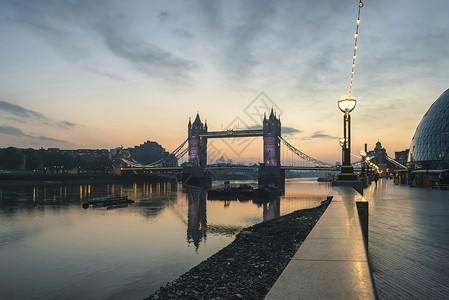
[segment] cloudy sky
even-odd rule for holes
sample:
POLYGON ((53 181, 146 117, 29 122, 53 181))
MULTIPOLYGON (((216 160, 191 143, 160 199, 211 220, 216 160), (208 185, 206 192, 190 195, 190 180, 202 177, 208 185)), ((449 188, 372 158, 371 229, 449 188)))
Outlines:
MULTIPOLYGON (((153 139, 170 151, 177 147, 187 136, 187 121, 199 111, 202 120, 206 119, 210 130, 258 126, 264 110, 274 107, 281 116, 285 138, 292 144, 309 155, 331 162, 339 161, 341 157, 338 139, 342 131, 342 114, 337 107, 337 100, 348 91, 358 0, 222 1, 75 0, 59 1, 0 0, 0 147, 113 148, 122 145, 127 148, 153 139)), ((353 93, 357 100, 357 108, 352 112, 353 153, 358 153, 366 142, 371 149, 379 139, 392 157, 396 151, 408 148, 417 125, 428 108, 449 86, 449 24, 447 0, 366 0, 362 9, 358 53, 353 93)), ((262 155, 262 140, 257 138, 243 141, 211 141, 210 147, 236 160, 259 161, 262 155)))

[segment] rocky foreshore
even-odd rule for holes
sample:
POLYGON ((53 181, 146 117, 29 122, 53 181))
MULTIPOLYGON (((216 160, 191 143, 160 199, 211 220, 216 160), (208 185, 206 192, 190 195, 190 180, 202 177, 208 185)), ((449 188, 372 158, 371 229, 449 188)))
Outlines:
POLYGON ((243 229, 232 243, 178 278, 172 282, 161 288, 147 299, 263 299, 289 262, 329 204, 329 201, 323 201, 321 205, 315 208, 296 211, 290 214, 243 229))

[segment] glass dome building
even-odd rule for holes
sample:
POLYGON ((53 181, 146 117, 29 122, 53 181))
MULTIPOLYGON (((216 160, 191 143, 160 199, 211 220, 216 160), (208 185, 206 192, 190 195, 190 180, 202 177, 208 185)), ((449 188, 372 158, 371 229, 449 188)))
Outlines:
POLYGON ((449 89, 440 95, 440 96, 431 106, 423 117, 417 128, 410 147, 408 162, 409 165, 416 166, 420 165, 424 168, 431 169, 436 169, 449 168, 449 89))

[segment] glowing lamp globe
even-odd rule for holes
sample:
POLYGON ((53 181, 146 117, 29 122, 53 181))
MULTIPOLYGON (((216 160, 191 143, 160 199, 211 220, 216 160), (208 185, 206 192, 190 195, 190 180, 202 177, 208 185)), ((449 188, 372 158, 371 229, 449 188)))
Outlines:
POLYGON ((338 106, 341 111, 344 112, 350 112, 355 108, 356 104, 356 99, 351 95, 353 94, 346 94, 342 96, 338 102, 338 106))
POLYGON ((348 140, 343 137, 340 137, 339 139, 339 143, 341 147, 344 147, 345 143, 345 141, 346 141, 348 140))
POLYGON ((367 153, 363 150, 362 151, 361 149, 360 154, 362 157, 366 157, 367 153))

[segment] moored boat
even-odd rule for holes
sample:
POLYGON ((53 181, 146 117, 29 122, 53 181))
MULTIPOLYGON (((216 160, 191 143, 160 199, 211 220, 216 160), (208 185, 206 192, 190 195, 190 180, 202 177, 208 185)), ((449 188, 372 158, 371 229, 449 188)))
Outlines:
POLYGON ((283 192, 279 187, 273 186, 269 185, 271 186, 263 186, 256 189, 255 189, 253 193, 254 197, 263 197, 280 196, 284 193, 283 192))
POLYGON ((236 199, 239 197, 251 197, 254 189, 250 186, 245 184, 243 184, 237 187, 232 187, 226 184, 224 188, 220 188, 208 190, 208 199, 236 199))

